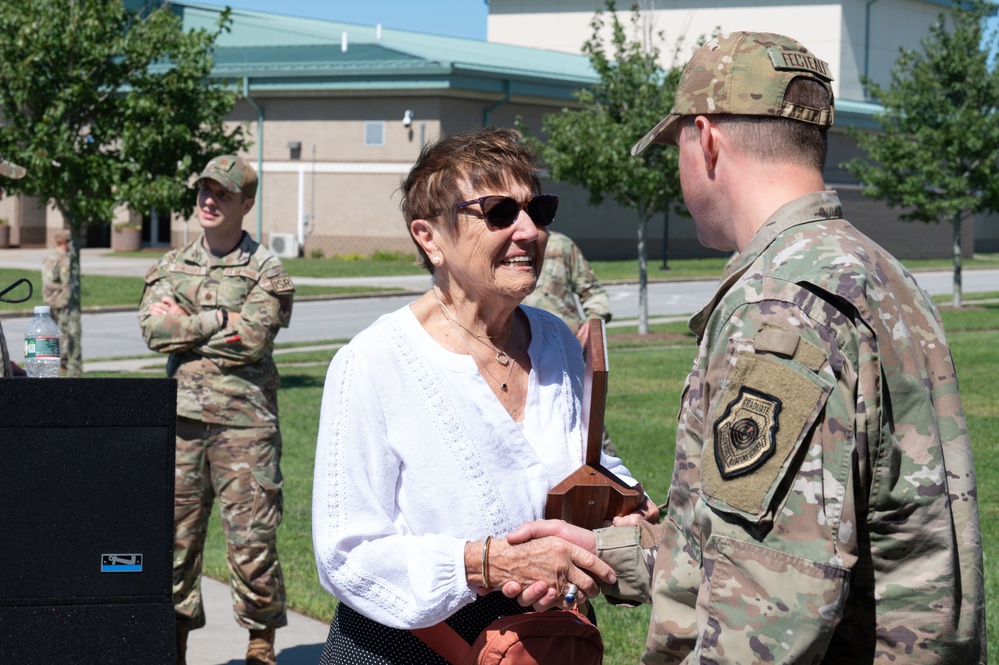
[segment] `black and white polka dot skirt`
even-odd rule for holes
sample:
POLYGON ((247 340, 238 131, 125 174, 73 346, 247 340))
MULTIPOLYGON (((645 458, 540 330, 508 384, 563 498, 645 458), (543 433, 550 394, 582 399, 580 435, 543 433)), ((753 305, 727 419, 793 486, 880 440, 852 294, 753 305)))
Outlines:
MULTIPOLYGON (((409 631, 391 628, 376 622, 349 608, 343 603, 338 603, 319 665, 448 665, 446 661, 409 631)), ((522 613, 531 609, 521 607, 515 599, 509 599, 496 591, 462 608, 445 621, 470 645, 486 626, 498 618, 522 613)))

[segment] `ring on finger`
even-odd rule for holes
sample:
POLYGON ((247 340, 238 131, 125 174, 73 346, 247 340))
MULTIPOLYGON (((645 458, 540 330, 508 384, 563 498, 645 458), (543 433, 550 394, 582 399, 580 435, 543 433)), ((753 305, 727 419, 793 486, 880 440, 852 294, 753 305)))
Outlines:
POLYGON ((576 584, 570 584, 566 591, 565 596, 565 600, 570 603, 575 601, 576 597, 578 593, 578 588, 576 584))

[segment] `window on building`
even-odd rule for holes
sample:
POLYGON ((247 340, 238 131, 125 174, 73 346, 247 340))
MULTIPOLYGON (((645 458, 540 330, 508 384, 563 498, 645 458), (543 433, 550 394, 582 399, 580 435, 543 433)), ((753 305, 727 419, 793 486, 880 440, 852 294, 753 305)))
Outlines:
POLYGON ((385 145, 385 121, 371 121, 364 124, 364 136, 365 146, 374 147, 380 147, 385 145))

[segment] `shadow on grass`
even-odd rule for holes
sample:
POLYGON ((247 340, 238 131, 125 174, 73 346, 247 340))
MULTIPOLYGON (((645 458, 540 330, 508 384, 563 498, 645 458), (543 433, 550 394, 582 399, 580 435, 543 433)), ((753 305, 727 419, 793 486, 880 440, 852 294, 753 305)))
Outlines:
POLYGON ((325 380, 325 376, 317 376, 305 374, 297 374, 286 370, 281 372, 281 388, 310 388, 323 387, 325 380))

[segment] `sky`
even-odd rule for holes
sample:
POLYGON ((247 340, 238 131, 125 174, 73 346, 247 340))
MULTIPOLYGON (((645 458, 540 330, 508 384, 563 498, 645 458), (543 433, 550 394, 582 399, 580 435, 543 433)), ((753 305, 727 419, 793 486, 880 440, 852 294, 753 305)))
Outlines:
POLYGON ((379 24, 388 28, 401 29, 424 33, 485 40, 488 5, 484 0, 284 0, 192 0, 200 4, 227 5, 233 8, 339 21, 373 26, 379 24))

